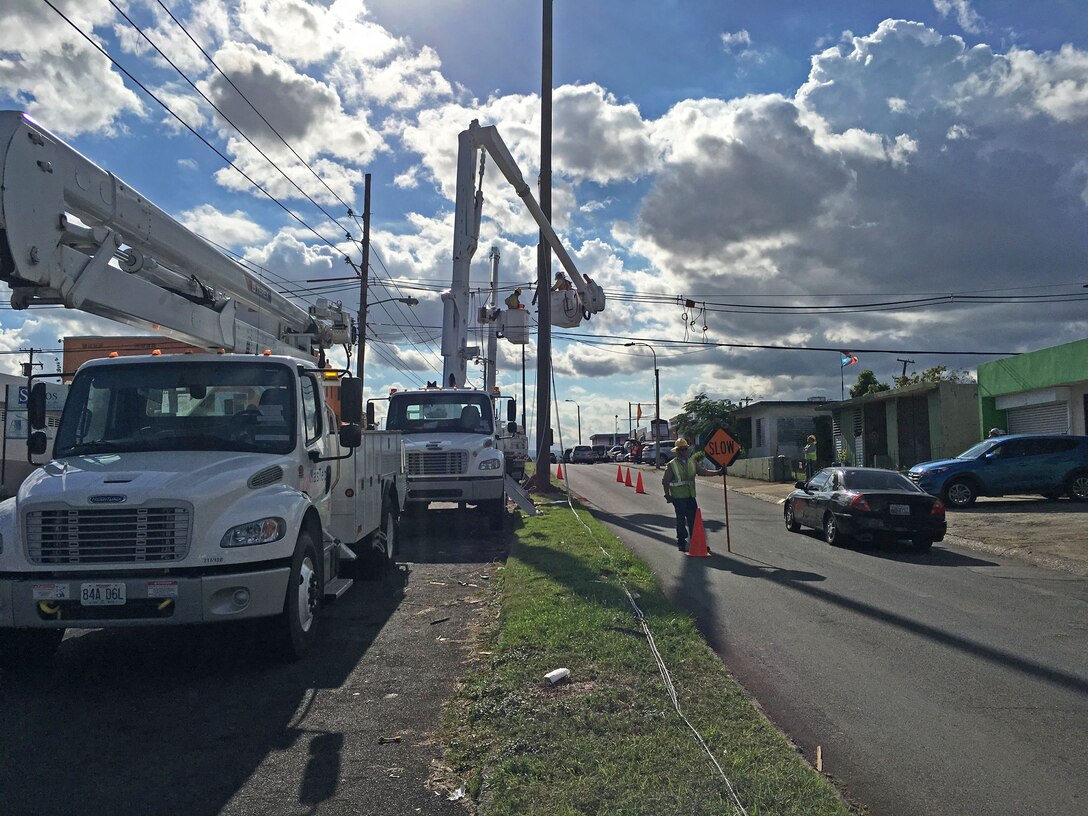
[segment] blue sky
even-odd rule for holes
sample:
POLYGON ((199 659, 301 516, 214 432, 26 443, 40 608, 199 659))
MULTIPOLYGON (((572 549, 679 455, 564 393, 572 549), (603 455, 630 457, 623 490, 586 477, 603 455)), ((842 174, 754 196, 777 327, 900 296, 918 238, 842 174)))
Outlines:
MULTIPOLYGON (((955 352, 1029 350, 1084 337, 1088 251, 1088 20, 1080 0, 853 2, 602 2, 555 6, 555 217, 579 267, 609 290, 607 311, 556 339, 553 356, 564 437, 574 433, 572 398, 581 404, 583 435, 626 428, 627 403, 653 400, 652 365, 646 350, 620 346, 627 337, 653 342, 659 358, 664 415, 701 391, 715 398, 795 399, 839 393, 837 352, 722 348, 697 342, 851 349, 880 379, 891 380, 907 355, 917 371, 938 364, 969 369, 984 359, 955 352), (958 301, 919 308, 862 306, 946 295, 958 301), (813 305, 842 307, 814 315, 813 305)), ((255 117, 163 11, 167 7, 334 191, 335 197, 256 123, 250 133, 319 202, 349 228, 340 199, 360 211, 363 172, 373 173, 376 297, 413 293, 423 301, 410 315, 396 305, 370 312, 375 335, 368 348, 368 387, 374 394, 436 378, 440 289, 449 282, 455 137, 473 118, 498 126, 529 179, 538 173, 540 6, 535 0, 371 0, 367 2, 114 0, 202 89, 239 123, 255 117)), ((289 281, 347 273, 339 253, 286 217, 100 56, 42 0, 9 0, 0 11, 0 103, 24 110, 192 228, 289 281)), ((343 232, 306 201, 193 92, 106 0, 55 0, 61 10, 193 126, 335 244, 343 232)), ((534 277, 534 229, 513 195, 489 172, 482 241, 473 266, 473 283, 487 281, 487 247, 499 247, 503 283, 525 285, 534 277)), ((55 309, 27 313, 1 309, 0 349, 53 348, 61 335, 128 331, 105 321, 55 309)), ((500 346, 499 382, 520 392, 520 348, 500 346)), ((350 288, 334 295, 353 307, 358 297, 350 288)), ((17 355, 0 355, 0 367, 13 372, 17 355)))

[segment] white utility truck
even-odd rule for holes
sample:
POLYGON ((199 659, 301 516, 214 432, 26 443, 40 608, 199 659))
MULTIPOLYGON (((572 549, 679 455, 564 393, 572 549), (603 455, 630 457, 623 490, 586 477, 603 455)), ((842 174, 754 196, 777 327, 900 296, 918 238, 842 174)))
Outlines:
MULTIPOLYGON (((287 657, 301 657, 314 638, 321 603, 346 591, 356 570, 379 571, 392 560, 406 490, 401 436, 394 432, 364 432, 361 382, 326 366, 325 349, 353 342, 353 320, 342 306, 321 301, 306 310, 287 300, 124 184, 17 111, 0 114, 0 279, 12 288, 12 306, 61 305, 148 329, 205 349, 208 353, 116 357, 86 362, 74 376, 49 459, 26 480, 15 497, 0 504, 0 665, 22 669, 51 657, 67 628, 158 626, 266 618, 270 637, 287 657)), ((32 429, 44 423, 44 381, 33 385, 28 412, 32 429)), ((46 453, 45 433, 31 433, 31 457, 46 453)))
POLYGON ((498 252, 492 249, 492 304, 479 311, 481 321, 490 324, 490 343, 485 356, 487 368, 484 390, 467 388, 467 361, 481 357, 481 348, 468 345, 471 261, 478 245, 483 204, 484 154, 489 156, 524 203, 569 276, 573 287, 543 295, 552 298, 554 323, 566 311, 576 315, 561 325, 572 326, 605 308, 605 292, 587 276, 580 274, 537 202, 497 129, 474 122, 459 134, 456 183, 452 281, 450 291, 443 293, 442 382, 428 388, 391 393, 386 428, 403 432, 407 451, 409 508, 424 508, 432 500, 472 504, 486 511, 494 526, 501 526, 508 492, 520 490, 515 479, 523 475, 528 449, 524 428, 517 432, 515 399, 501 395, 495 385, 497 358, 495 338, 500 334, 514 344, 525 345, 529 338, 528 314, 523 305, 495 308, 498 280, 498 252), (498 405, 506 401, 506 423, 500 423, 498 405))

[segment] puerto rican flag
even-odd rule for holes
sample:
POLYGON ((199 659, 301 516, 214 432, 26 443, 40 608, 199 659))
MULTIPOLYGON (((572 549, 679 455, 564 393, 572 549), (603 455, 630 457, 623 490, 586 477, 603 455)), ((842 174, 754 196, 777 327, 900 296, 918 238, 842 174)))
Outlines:
POLYGON ((844 352, 840 351, 841 359, 841 367, 845 367, 854 364, 858 363, 858 357, 848 352, 844 352))

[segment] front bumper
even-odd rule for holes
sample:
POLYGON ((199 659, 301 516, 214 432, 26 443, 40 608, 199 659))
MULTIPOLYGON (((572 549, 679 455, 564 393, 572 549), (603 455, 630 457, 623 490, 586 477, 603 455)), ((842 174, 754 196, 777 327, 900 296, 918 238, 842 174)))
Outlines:
POLYGON ((290 569, 289 564, 261 570, 201 575, 150 575, 134 576, 122 573, 91 573, 60 578, 36 576, 0 578, 0 627, 39 628, 79 627, 88 628, 112 628, 153 625, 178 625, 258 618, 279 614, 283 609, 290 569), (81 602, 81 586, 86 583, 125 584, 125 604, 85 606, 81 602))
POLYGON ((505 496, 505 474, 500 470, 486 476, 463 476, 444 478, 419 478, 409 477, 408 484, 407 501, 444 501, 477 503, 482 501, 499 500, 505 496))

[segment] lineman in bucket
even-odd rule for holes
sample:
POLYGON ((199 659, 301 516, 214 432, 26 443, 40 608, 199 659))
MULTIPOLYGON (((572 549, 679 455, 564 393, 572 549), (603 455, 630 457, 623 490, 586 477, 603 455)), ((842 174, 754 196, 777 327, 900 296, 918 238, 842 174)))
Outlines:
POLYGON ((663 487, 666 501, 673 505, 676 516, 677 544, 679 551, 686 552, 689 538, 694 528, 697 507, 696 494, 696 475, 715 475, 715 471, 707 470, 691 459, 691 449, 685 438, 678 438, 672 452, 677 455, 666 467, 663 478, 663 487))

